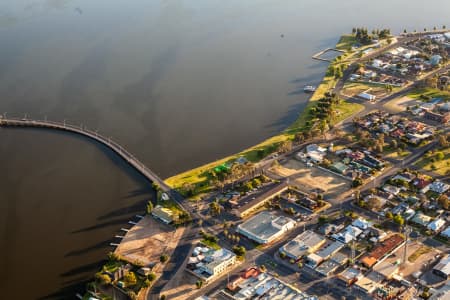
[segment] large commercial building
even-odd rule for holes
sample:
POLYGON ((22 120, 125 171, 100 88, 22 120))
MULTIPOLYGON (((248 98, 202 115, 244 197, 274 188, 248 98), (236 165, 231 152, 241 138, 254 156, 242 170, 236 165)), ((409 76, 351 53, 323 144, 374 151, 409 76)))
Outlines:
POLYGON ((262 244, 266 244, 271 242, 285 233, 291 229, 295 227, 296 223, 294 220, 283 216, 278 216, 272 213, 265 211, 263 211, 241 224, 237 228, 237 232, 250 239, 258 243, 262 244))
POLYGON ((326 239, 322 236, 313 232, 313 231, 308 230, 297 236, 297 237, 290 241, 279 249, 280 253, 285 253, 287 257, 297 260, 303 256, 314 252, 320 248, 320 247, 326 243, 326 239))

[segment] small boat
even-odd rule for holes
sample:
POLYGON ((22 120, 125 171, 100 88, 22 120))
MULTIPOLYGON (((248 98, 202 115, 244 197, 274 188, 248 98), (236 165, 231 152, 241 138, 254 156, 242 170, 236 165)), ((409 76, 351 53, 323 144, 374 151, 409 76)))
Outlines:
POLYGON ((310 92, 308 93, 314 92, 316 91, 316 87, 314 86, 309 85, 304 87, 304 92, 310 92))

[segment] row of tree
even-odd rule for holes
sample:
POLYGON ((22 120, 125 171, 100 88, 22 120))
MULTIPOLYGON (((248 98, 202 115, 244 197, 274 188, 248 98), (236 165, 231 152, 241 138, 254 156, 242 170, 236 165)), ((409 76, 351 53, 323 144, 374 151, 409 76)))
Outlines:
POLYGON ((375 39, 383 39, 388 38, 392 35, 390 29, 373 29, 371 33, 371 35, 369 32, 367 28, 361 27, 362 28, 357 27, 359 28, 354 28, 353 27, 352 32, 355 36, 358 42, 362 43, 363 44, 369 44, 375 39))

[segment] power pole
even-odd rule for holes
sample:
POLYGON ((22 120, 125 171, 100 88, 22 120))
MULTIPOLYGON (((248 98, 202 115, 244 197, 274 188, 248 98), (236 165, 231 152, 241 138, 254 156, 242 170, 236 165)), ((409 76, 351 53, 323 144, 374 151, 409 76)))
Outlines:
POLYGON ((411 231, 410 227, 406 225, 404 227, 405 242, 403 256, 403 262, 401 263, 405 264, 406 262, 407 251, 407 247, 409 235, 411 231))
POLYGON ((354 240, 352 240, 351 247, 351 260, 353 265, 355 263, 354 259, 355 261, 355 244, 354 240))

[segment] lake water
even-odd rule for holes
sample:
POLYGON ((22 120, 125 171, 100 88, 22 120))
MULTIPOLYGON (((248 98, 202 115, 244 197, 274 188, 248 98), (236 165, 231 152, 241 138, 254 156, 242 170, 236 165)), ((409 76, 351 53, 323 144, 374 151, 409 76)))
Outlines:
MULTIPOLYGON (((220 1, 216 0, 137 0, 131 1, 89 0, 2 0, 0 6, 0 111, 12 115, 64 120, 98 130, 122 144, 160 175, 165 177, 238 151, 259 142, 281 130, 294 120, 307 99, 302 90, 304 85, 319 83, 327 64, 310 60, 311 54, 335 44, 339 35, 357 26, 389 27, 395 32, 444 25, 448 20, 450 4, 447 0, 422 1, 416 0, 379 1, 289 0, 220 1)), ((0 286, 2 297, 24 299, 53 298, 67 299, 74 295, 74 286, 94 273, 110 248, 109 243, 134 214, 142 212, 143 203, 153 196, 148 183, 105 148, 78 136, 39 130, 0 129, 0 286)))

